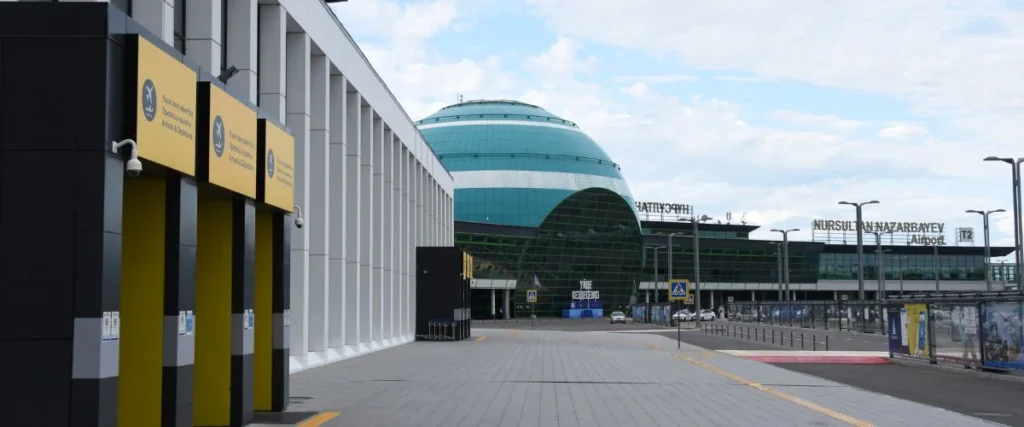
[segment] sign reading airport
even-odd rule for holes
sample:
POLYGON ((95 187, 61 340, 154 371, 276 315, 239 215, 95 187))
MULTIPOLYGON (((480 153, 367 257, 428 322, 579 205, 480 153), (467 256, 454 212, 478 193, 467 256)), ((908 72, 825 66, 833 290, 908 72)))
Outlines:
POLYGON ((214 84, 209 84, 209 145, 208 150, 209 182, 219 186, 254 199, 256 198, 257 143, 257 117, 256 112, 214 84))
POLYGON ((197 73, 143 37, 137 35, 137 64, 135 136, 139 156, 145 159, 189 175, 195 175, 195 145, 197 96, 196 89, 197 73))
MULTIPOLYGON (((946 244, 945 230, 946 231, 945 223, 933 222, 861 221, 862 231, 866 236, 870 233, 887 233, 882 236, 883 244, 890 244, 922 245, 929 246, 946 244)), ((857 222, 852 220, 813 220, 811 229, 813 241, 829 243, 847 243, 851 241, 856 241, 857 222)), ((873 239, 868 242, 873 244, 873 239)))
POLYGON ((263 192, 261 201, 289 212, 293 211, 294 203, 294 137, 281 127, 266 119, 259 119, 258 138, 263 160, 261 183, 263 192))

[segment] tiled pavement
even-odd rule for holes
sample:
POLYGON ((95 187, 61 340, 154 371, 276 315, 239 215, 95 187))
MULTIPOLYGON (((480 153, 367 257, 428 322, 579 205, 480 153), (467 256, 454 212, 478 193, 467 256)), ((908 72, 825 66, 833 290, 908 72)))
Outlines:
POLYGON ((333 411, 341 414, 322 425, 351 427, 566 426, 788 426, 894 426, 917 425, 970 427, 996 424, 960 414, 865 391, 756 362, 686 345, 677 351, 675 340, 655 335, 585 332, 473 329, 478 340, 445 343, 419 342, 301 372, 292 376, 292 411, 333 411))

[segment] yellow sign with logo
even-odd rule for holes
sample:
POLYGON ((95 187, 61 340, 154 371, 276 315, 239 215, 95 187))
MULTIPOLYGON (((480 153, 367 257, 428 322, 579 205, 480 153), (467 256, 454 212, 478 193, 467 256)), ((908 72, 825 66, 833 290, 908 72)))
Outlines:
POLYGON ((210 93, 209 112, 209 182, 219 186, 254 199, 256 198, 257 145, 257 116, 256 112, 215 85, 209 84, 210 93))
POLYGON ((293 212, 294 202, 294 137, 275 124, 267 120, 261 120, 261 131, 264 163, 262 168, 263 172, 263 202, 289 212, 293 212))
POLYGON ((141 36, 137 36, 137 89, 136 137, 139 156, 143 158, 189 175, 195 175, 195 148, 197 95, 196 90, 197 73, 141 36))

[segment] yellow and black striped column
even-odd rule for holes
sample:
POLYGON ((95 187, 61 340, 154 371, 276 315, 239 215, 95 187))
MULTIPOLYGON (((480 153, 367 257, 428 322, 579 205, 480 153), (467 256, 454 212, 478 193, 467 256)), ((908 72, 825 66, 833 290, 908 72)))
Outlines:
POLYGON ((254 359, 254 407, 256 411, 285 411, 289 400, 289 352, 288 325, 290 289, 290 229, 294 224, 291 216, 275 208, 265 205, 257 211, 256 224, 256 260, 255 303, 256 321, 254 359))
POLYGON ((273 263, 276 268, 273 277, 273 338, 271 411, 286 411, 290 398, 290 352, 289 348, 290 312, 290 284, 291 272, 290 268, 291 232, 293 225, 293 219, 291 215, 280 213, 275 214, 273 240, 273 263))
POLYGON ((232 248, 231 265, 231 349, 230 372, 230 426, 239 427, 251 422, 253 417, 254 367, 253 355, 255 340, 255 315, 254 308, 256 240, 256 215, 255 206, 252 200, 236 197, 232 203, 232 217, 231 244, 232 248))
POLYGON ((193 423, 193 390, 195 331, 195 298, 198 191, 195 181, 190 178, 170 178, 166 183, 166 223, 163 320, 163 358, 161 427, 191 427, 193 423))

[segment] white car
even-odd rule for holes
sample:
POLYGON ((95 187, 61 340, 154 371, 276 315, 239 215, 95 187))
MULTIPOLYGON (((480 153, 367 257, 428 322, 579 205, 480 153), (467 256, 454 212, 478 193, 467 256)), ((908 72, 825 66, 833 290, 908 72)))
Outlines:
POLYGON ((678 311, 672 316, 673 320, 680 321, 693 321, 696 319, 696 315, 688 310, 684 310, 678 311))
POLYGON ((626 317, 624 313, 619 311, 617 311, 610 314, 610 324, 619 323, 625 324, 626 322, 626 317))
POLYGON ((715 315, 714 311, 706 309, 702 310, 701 309, 700 317, 701 321, 712 321, 716 319, 716 315, 715 315))

